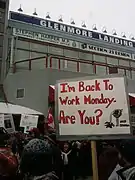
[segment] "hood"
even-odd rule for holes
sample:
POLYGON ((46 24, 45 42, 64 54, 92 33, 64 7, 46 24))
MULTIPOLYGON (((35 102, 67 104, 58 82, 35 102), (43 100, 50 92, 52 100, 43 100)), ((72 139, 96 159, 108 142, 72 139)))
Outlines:
POLYGON ((133 167, 123 168, 118 171, 117 170, 117 174, 121 177, 122 180, 126 180, 124 179, 129 180, 134 180, 135 178, 135 166, 133 167))

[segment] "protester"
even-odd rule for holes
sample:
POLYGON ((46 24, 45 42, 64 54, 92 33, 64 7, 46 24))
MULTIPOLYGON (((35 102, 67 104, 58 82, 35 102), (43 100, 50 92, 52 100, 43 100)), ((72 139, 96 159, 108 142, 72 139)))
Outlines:
POLYGON ((111 147, 110 145, 108 146, 106 146, 104 150, 103 148, 103 150, 99 157, 98 167, 99 173, 99 180, 107 180, 118 163, 118 152, 116 148, 115 147, 111 147))
POLYGON ((111 175, 109 179, 110 180, 135 180, 135 139, 132 139, 128 140, 124 140, 122 141, 120 146, 119 149, 119 161, 117 167, 119 169, 115 169, 111 175))
POLYGON ((62 169, 61 171, 62 167, 62 162, 61 151, 59 147, 59 143, 56 139, 56 134, 54 133, 50 134, 48 136, 44 136, 45 140, 47 140, 50 145, 51 145, 53 153, 53 168, 60 180, 62 177, 62 169))
POLYGON ((33 128, 28 131, 28 132, 31 138, 40 138, 40 133, 38 128, 33 128))
POLYGON ((91 150, 91 145, 89 141, 83 141, 81 144, 80 150, 79 153, 79 174, 83 180, 84 179, 85 179, 89 177, 89 179, 91 175, 92 177, 92 165, 91 150))
MULTIPOLYGON (((56 134, 52 131, 47 135, 42 136, 38 128, 34 128, 29 132, 27 134, 18 132, 9 135, 5 130, 0 128, 0 180, 58 180, 67 180, 80 179, 82 180, 91 179, 92 173, 91 145, 90 141, 73 141, 59 142, 56 138, 56 134)), ((99 180, 135 180, 135 140, 131 140, 117 141, 97 141, 98 163, 98 168, 99 180)))
POLYGON ((4 128, 0 128, 0 180, 11 180, 16 179, 16 174, 18 166, 18 162, 16 157, 12 152, 12 150, 10 146, 7 146, 7 142, 9 141, 10 135, 6 132, 4 128))
POLYGON ((33 139, 25 146, 22 155, 20 165, 20 171, 22 175, 24 180, 43 180, 47 178, 48 180, 50 179, 54 179, 52 180, 58 179, 58 178, 55 173, 53 167, 53 151, 51 145, 46 141, 45 141, 38 139, 33 139))
POLYGON ((62 147, 61 148, 61 153, 63 162, 63 166, 62 170, 63 174, 63 180, 70 180, 68 179, 72 180, 75 175, 75 173, 77 166, 76 162, 77 154, 77 150, 76 146, 77 147, 75 143, 73 144, 70 142, 64 142, 62 147))
POLYGON ((122 168, 124 167, 121 167, 118 163, 115 168, 108 179, 109 180, 120 180, 122 179, 118 176, 117 171, 121 169, 122 168))

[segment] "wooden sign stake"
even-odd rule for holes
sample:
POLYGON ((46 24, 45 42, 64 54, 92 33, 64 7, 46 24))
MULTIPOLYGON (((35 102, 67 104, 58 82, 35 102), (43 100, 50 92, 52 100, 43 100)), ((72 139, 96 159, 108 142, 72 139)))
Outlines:
POLYGON ((96 143, 96 141, 91 141, 91 145, 92 159, 92 164, 93 176, 93 180, 99 180, 98 174, 98 170, 97 157, 96 143))

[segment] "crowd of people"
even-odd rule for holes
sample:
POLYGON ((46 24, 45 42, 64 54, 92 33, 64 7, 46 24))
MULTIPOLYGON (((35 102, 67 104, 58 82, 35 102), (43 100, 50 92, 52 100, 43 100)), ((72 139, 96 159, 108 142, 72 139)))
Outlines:
MULTIPOLYGON (((26 134, 20 132, 16 132, 12 134, 8 134, 3 128, 0 128, 0 180, 71 180, 84 179, 82 180, 90 179, 92 176, 91 145, 90 141, 71 141, 61 142, 57 141, 55 133, 51 133, 46 135, 40 134, 39 130, 36 128, 33 129, 26 134)), ((97 148, 98 170, 99 180, 135 180, 135 142, 134 138, 129 140, 109 141, 97 141, 97 148)))

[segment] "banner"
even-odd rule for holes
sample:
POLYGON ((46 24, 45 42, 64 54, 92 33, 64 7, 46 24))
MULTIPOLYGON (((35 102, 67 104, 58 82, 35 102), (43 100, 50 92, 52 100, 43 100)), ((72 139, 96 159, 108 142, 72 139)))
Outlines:
POLYGON ((79 36, 84 38, 93 39, 110 43, 123 46, 130 47, 135 47, 135 42, 125 39, 114 36, 101 33, 77 27, 76 27, 62 23, 58 22, 50 21, 52 20, 43 19, 36 17, 30 16, 25 14, 13 12, 10 12, 10 19, 16 21, 25 23, 42 27, 47 29, 54 30, 54 34, 57 30, 57 32, 63 32, 65 33, 74 35, 79 36))
POLYGON ((22 114, 21 116, 20 127, 24 127, 25 128, 25 132, 35 127, 37 127, 38 120, 38 116, 32 115, 28 115, 22 114))
POLYGON ((63 136, 68 138, 73 136, 76 140, 79 136, 87 138, 91 136, 91 138, 100 137, 108 135, 117 135, 115 136, 121 135, 130 134, 129 108, 127 99, 127 95, 125 87, 125 77, 112 77, 108 76, 102 78, 90 77, 82 78, 78 80, 74 79, 70 80, 58 81, 56 88, 56 95, 57 99, 56 112, 57 112, 56 119, 58 119, 59 123, 56 122, 57 127, 57 131, 59 138, 63 136))
POLYGON ((129 53, 122 51, 120 51, 112 49, 102 47, 98 46, 95 46, 91 44, 86 43, 82 43, 78 41, 76 41, 69 39, 56 36, 45 34, 46 33, 33 32, 25 29, 13 28, 13 35, 15 36, 22 37, 30 39, 39 40, 37 41, 47 42, 64 46, 69 46, 67 47, 76 48, 85 51, 93 52, 107 55, 111 55, 111 56, 124 58, 129 59, 134 59, 135 61, 135 54, 129 53))

